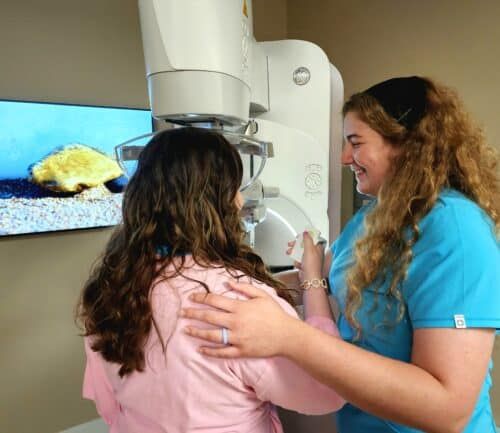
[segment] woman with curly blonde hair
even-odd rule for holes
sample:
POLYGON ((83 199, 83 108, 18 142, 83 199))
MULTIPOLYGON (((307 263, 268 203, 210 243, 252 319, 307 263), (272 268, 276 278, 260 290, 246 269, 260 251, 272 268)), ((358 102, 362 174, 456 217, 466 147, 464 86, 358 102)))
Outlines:
MULTIPOLYGON (((344 105, 344 145, 342 162, 354 171, 358 191, 373 199, 358 211, 325 255, 305 236, 305 250, 301 265, 302 271, 282 278, 290 284, 303 277, 305 307, 328 308, 327 296, 321 288, 321 278, 328 278, 331 292, 339 307, 338 326, 344 341, 335 340, 298 321, 285 317, 265 294, 250 285, 234 284, 235 288, 253 299, 243 303, 236 303, 211 295, 194 299, 227 311, 208 314, 191 308, 183 314, 229 328, 231 346, 223 348, 202 348, 206 354, 220 357, 284 355, 336 390, 349 402, 335 415, 340 433, 446 432, 495 433, 495 427, 489 398, 491 357, 495 332, 500 326, 500 191, 497 153, 486 142, 482 132, 467 115, 454 91, 429 79, 415 76, 390 79, 352 96, 344 105), (249 321, 256 311, 262 312, 258 320, 249 321)), ((189 328, 189 334, 213 341, 214 332, 189 328)))

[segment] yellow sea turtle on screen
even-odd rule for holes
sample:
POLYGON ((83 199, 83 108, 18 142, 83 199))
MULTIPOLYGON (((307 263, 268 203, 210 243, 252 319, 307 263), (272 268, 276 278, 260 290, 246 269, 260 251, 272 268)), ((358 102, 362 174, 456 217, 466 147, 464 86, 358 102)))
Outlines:
POLYGON ((116 161, 98 150, 82 144, 69 144, 52 153, 38 162, 31 166, 31 181, 45 188, 59 192, 71 192, 78 193, 85 189, 95 187, 122 176, 123 172, 116 161))

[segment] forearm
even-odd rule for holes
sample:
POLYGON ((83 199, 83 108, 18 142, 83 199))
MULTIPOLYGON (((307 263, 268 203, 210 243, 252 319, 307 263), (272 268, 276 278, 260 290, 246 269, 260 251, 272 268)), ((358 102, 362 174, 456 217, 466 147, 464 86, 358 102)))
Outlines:
MULTIPOLYGON (((312 287, 304 291, 302 296, 304 307, 304 315, 306 319, 311 317, 318 316, 331 318, 333 321, 333 316, 327 292, 323 287, 312 287)), ((311 273, 305 273, 304 280, 321 279, 324 277, 318 272, 313 272, 311 273)))
MULTIPOLYGON (((298 270, 294 269, 274 274, 274 277, 278 279, 286 285, 290 289, 300 291, 302 295, 302 302, 304 306, 304 315, 306 319, 311 317, 318 316, 330 318, 333 318, 333 315, 327 294, 323 288, 312 288, 308 290, 302 290, 300 286, 300 282, 298 274, 298 270)), ((311 278, 322 278, 321 275, 313 276, 311 274, 311 278)))
POLYGON ((306 319, 312 317, 316 316, 325 317, 329 318, 333 320, 333 315, 328 297, 325 289, 321 288, 312 288, 303 291, 304 315, 306 319))
POLYGON ((379 417, 424 430, 428 432, 448 432, 458 431, 463 422, 461 415, 457 412, 454 402, 445 388, 436 378, 417 366, 377 355, 336 338, 335 339, 297 321, 292 324, 289 331, 295 338, 290 338, 285 355, 294 361, 320 381, 330 386, 349 402, 363 410, 379 417))

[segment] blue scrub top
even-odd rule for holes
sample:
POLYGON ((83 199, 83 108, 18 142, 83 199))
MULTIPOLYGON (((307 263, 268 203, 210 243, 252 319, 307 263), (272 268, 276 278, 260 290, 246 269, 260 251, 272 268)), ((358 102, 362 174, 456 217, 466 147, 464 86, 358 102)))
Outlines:
MULTIPOLYGON (((362 329, 361 340, 352 341, 355 333, 344 317, 346 293, 345 272, 353 261, 353 247, 356 240, 364 231, 364 220, 374 203, 365 206, 355 215, 332 246, 333 260, 329 276, 332 293, 339 305, 341 312, 338 323, 340 333, 343 339, 367 350, 398 360, 410 362, 411 357, 413 328, 446 328, 461 327, 500 328, 500 244, 496 237, 493 222, 479 206, 455 190, 444 189, 434 207, 419 223, 420 237, 413 248, 413 258, 409 267, 407 277, 401 287, 406 310, 403 319, 395 324, 399 309, 395 301, 384 296, 387 285, 377 290, 369 286, 363 292, 363 302, 356 315, 362 329), (375 302, 379 306, 372 312, 375 302)), ((372 416, 347 403, 336 415, 338 431, 342 433, 412 433, 421 431, 372 416)), ((495 423, 492 415, 489 394, 491 383, 490 370, 488 372, 471 419, 464 433, 495 433, 495 423)))

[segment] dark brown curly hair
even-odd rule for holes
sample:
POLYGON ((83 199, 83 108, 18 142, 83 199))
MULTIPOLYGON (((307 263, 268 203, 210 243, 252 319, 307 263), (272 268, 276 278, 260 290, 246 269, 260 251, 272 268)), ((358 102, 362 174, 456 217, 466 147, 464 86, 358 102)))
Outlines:
POLYGON ((405 310, 400 287, 405 278, 412 259, 412 247, 419 238, 418 222, 433 208, 442 188, 453 188, 478 204, 494 221, 497 238, 500 226, 500 189, 498 172, 499 158, 494 148, 487 144, 482 129, 475 125, 466 112, 456 92, 427 78, 422 78, 426 83, 427 108, 423 117, 414 127, 408 130, 387 114, 375 98, 365 92, 355 94, 344 104, 343 111, 344 116, 349 112, 355 112, 361 120, 378 133, 392 146, 399 150, 391 164, 392 171, 378 192, 376 204, 366 217, 364 235, 356 242, 354 250, 355 260, 347 275, 347 287, 346 318, 356 330, 358 339, 362 330, 355 315, 361 304, 363 290, 373 284, 380 286, 381 282, 387 279, 390 283, 387 295, 396 299, 398 307, 398 321, 402 318, 405 310), (411 236, 404 234, 409 228, 411 236))
MULTIPOLYGON (((123 222, 115 229, 101 259, 95 267, 83 289, 77 311, 77 319, 83 327, 85 336, 93 336, 92 349, 100 353, 106 361, 120 364, 119 375, 123 376, 144 369, 144 345, 149 334, 155 326, 150 301, 150 294, 156 282, 182 275, 185 254, 191 254, 194 261, 200 266, 225 268, 236 278, 248 276, 275 288, 279 296, 292 303, 292 299, 284 285, 273 278, 258 255, 244 241, 244 233, 235 199, 242 180, 243 168, 238 151, 219 134, 199 128, 186 127, 163 131, 153 137, 140 154, 137 169, 125 189, 122 208, 123 222), (171 263, 175 269, 167 275, 166 269, 171 263), (158 254, 159 248, 167 252, 163 255, 158 254)), ((208 291, 206 283, 198 282, 208 291)))

